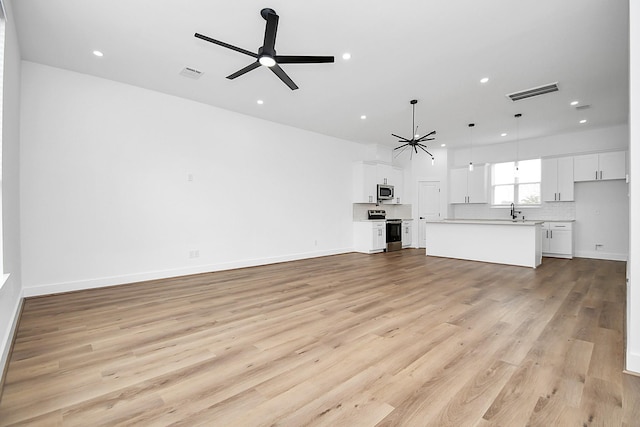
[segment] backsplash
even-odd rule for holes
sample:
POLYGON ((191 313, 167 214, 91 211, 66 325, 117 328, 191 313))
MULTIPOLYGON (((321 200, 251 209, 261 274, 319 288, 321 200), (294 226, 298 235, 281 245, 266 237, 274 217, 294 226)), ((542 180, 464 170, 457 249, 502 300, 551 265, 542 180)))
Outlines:
MULTIPOLYGON (((576 211, 575 202, 543 202, 540 207, 532 208, 517 208, 517 210, 523 212, 517 217, 521 218, 524 214, 525 219, 536 220, 575 220, 576 216, 576 211)), ((510 208, 493 208, 486 204, 457 204, 453 205, 453 219, 509 219, 510 208)))
POLYGON ((368 220, 367 211, 370 210, 386 210, 386 218, 393 219, 412 219, 412 204, 406 204, 395 205, 391 204, 381 204, 379 205, 373 204, 353 203, 353 220, 356 221, 368 220))

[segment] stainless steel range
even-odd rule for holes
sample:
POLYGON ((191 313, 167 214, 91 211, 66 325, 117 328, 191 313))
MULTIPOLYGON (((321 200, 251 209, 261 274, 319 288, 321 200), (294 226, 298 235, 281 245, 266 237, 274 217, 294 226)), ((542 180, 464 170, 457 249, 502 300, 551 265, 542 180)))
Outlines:
POLYGON ((402 249, 402 219, 386 219, 386 211, 382 210, 368 210, 367 212, 369 220, 376 220, 385 219, 386 225, 386 251, 394 251, 402 249))

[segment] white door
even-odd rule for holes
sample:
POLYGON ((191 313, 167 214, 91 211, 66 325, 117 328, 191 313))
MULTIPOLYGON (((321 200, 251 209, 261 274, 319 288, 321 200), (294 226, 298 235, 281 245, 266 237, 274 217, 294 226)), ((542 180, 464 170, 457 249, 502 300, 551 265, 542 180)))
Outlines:
POLYGON ((418 196, 419 210, 419 224, 418 222, 419 238, 418 240, 420 248, 426 248, 426 234, 425 225, 427 220, 432 221, 441 219, 440 216, 440 181, 419 181, 418 186, 419 192, 418 196))

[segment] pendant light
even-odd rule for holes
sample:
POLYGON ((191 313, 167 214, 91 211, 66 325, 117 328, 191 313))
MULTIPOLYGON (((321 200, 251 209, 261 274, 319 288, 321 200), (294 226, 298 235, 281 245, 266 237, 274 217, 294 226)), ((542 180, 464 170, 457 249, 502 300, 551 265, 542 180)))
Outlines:
POLYGON ((516 120, 516 148, 515 169, 514 174, 517 179, 519 176, 519 168, 518 164, 519 160, 519 120, 522 115, 523 114, 518 113, 514 115, 514 116, 516 120))
POLYGON ((469 165, 469 171, 472 172, 474 171, 473 158, 472 154, 473 152, 473 128, 475 125, 474 123, 470 123, 468 126, 470 130, 470 151, 469 160, 470 158, 469 165))

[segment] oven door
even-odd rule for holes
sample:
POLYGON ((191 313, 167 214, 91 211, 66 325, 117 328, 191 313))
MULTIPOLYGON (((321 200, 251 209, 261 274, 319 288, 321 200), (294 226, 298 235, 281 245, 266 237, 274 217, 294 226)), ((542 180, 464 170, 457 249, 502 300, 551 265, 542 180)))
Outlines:
POLYGON ((402 222, 395 220, 391 220, 386 222, 386 233, 387 251, 391 251, 398 250, 402 249, 402 222))

